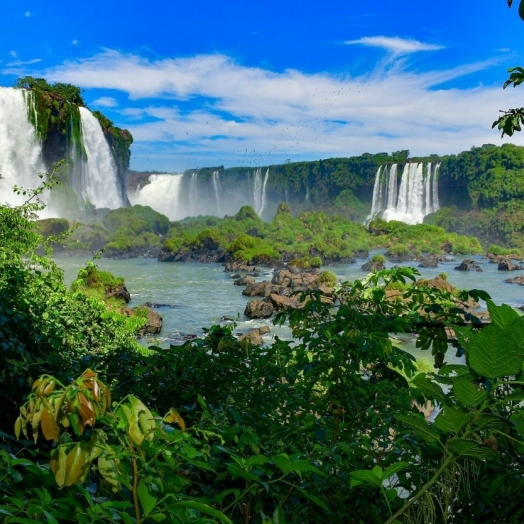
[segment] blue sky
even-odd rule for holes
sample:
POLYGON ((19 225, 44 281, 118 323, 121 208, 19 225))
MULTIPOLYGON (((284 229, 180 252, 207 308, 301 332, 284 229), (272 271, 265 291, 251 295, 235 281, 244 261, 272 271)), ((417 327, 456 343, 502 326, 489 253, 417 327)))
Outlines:
MULTIPOLYGON (((3 0, 0 22, 0 86, 12 86, 17 77, 31 75, 84 87, 88 107, 102 111, 118 125, 129 129, 134 136, 131 165, 134 169, 179 172, 188 168, 219 165, 252 167, 274 163, 409 149, 413 155, 456 153, 484 143, 502 143, 498 131, 490 129, 499 109, 524 106, 524 88, 501 90, 509 66, 524 65, 524 23, 518 18, 517 5, 508 10, 506 0, 445 0, 307 1, 266 0, 178 1, 93 0, 86 2, 3 0)), ((509 140, 524 145, 524 135, 509 140)))

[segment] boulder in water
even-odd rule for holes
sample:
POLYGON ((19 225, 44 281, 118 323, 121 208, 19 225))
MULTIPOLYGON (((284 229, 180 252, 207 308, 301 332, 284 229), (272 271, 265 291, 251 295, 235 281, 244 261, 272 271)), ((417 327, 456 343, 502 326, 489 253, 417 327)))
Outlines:
POLYGON ((234 285, 240 286, 245 285, 254 285, 255 283, 255 279, 251 276, 247 276, 245 277, 236 279, 234 282, 234 285))
POLYGON ((274 313, 274 309, 273 305, 270 301, 266 300, 253 300, 248 302, 244 311, 244 315, 251 319, 258 318, 268 318, 274 313))
POLYGON ((382 263, 383 262, 370 260, 361 266, 361 269, 367 272, 376 271, 374 270, 379 271, 385 269, 385 265, 382 263))
POLYGON ((267 326, 261 326, 263 327, 253 329, 239 336, 238 339, 239 342, 246 340, 251 344, 259 346, 263 345, 262 335, 266 334, 270 332, 270 328, 267 326))
POLYGON ((471 271, 482 272, 482 270, 478 264, 478 263, 471 259, 466 259, 461 262, 459 266, 454 267, 455 270, 462 271, 471 271))

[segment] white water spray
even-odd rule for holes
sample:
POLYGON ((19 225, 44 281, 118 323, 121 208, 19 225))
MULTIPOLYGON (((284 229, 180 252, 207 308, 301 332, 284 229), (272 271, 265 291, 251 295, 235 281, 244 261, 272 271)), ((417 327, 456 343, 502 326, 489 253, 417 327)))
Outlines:
POLYGON ((118 179, 117 168, 108 143, 98 120, 87 108, 79 107, 81 119, 81 127, 83 144, 87 155, 87 160, 82 160, 80 167, 82 171, 80 179, 82 183, 82 196, 97 208, 109 208, 114 209, 125 205, 120 195, 118 179))
POLYGON ((222 193, 222 189, 220 184, 219 171, 214 171, 212 174, 212 181, 214 189, 216 205, 217 213, 219 215, 221 215, 221 207, 220 196, 222 193))
POLYGON ((253 206, 256 213, 261 216, 264 210, 266 203, 266 187, 269 176, 269 167, 265 174, 264 179, 262 179, 262 173, 260 168, 258 168, 255 173, 253 188, 253 206))
POLYGON ((0 180, 0 204, 19 205, 24 202, 25 198, 15 194, 12 190, 15 185, 31 189, 40 185, 41 181, 38 177, 38 173, 46 171, 41 155, 42 151, 41 145, 36 135, 35 129, 28 117, 28 106, 34 108, 33 95, 21 89, 5 88, 0 88, 0 175, 4 178, 0 180))
POLYGON ((179 220, 187 216, 186 211, 186 207, 180 205, 182 184, 183 175, 158 174, 149 176, 149 183, 143 187, 133 195, 128 195, 132 205, 136 205, 149 206, 160 213, 165 214, 171 221, 179 220))
POLYGON ((412 224, 422 223, 425 216, 439 210, 438 189, 438 172, 440 164, 406 163, 397 192, 397 165, 385 166, 380 166, 377 171, 373 193, 372 209, 367 221, 379 215, 386 220, 396 220, 412 224))

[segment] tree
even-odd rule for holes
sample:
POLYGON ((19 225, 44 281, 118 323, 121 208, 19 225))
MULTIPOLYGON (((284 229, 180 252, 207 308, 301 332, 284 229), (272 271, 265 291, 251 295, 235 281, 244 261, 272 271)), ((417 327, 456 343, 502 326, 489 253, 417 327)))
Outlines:
MULTIPOLYGON (((497 127, 501 132, 501 138, 505 135, 512 136, 515 131, 522 131, 521 124, 524 124, 524 108, 515 108, 504 111, 500 110, 503 114, 493 123, 492 128, 497 127)), ((518 66, 507 70, 510 74, 509 79, 504 82, 503 88, 510 86, 516 87, 524 81, 524 68, 518 66)), ((521 19, 524 20, 524 0, 520 0, 519 5, 518 12, 521 19)), ((514 0, 507 0, 508 7, 511 8, 514 0)))

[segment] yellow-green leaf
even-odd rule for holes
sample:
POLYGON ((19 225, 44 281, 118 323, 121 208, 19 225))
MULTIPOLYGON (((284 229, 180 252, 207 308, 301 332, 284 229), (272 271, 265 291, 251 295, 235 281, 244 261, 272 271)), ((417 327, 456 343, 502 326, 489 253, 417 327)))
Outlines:
POLYGON ((50 467, 55 477, 56 482, 60 487, 64 486, 66 475, 66 451, 64 446, 59 446, 58 448, 52 451, 50 461, 50 467))
POLYGON ((183 429, 181 430, 185 430, 185 422, 178 412, 173 408, 170 408, 169 412, 164 419, 166 423, 171 423, 175 422, 183 429))
POLYGON ((86 454, 85 449, 78 442, 69 452, 66 459, 66 476, 64 484, 66 487, 82 481, 85 477, 90 467, 91 463, 86 458, 86 454))
POLYGON ((57 423, 56 423, 55 419, 47 408, 43 408, 41 411, 41 418, 40 425, 44 436, 47 440, 51 440, 58 441, 59 432, 59 428, 57 423))

